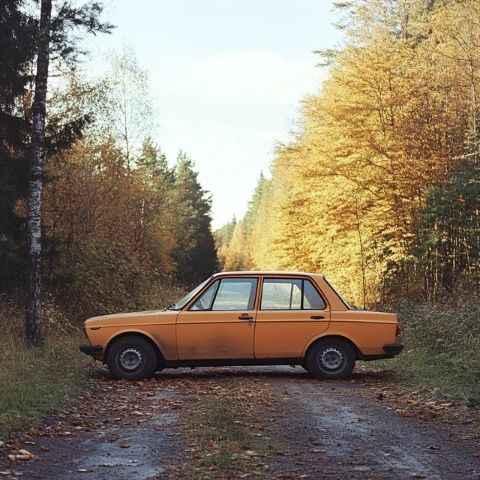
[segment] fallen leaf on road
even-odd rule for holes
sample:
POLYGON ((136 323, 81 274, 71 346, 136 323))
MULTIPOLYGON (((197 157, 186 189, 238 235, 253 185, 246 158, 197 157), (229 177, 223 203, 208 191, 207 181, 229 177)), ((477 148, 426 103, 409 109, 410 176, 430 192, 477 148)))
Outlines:
POLYGON ((36 458, 35 455, 34 455, 27 450, 25 449, 21 449, 17 451, 11 451, 13 452, 8 455, 8 458, 12 461, 18 461, 16 460, 27 461, 36 458))

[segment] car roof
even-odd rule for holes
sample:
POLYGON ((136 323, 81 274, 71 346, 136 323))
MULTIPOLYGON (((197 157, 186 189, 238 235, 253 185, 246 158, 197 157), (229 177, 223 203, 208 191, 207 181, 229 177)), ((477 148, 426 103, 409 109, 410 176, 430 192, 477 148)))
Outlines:
POLYGON ((228 276, 251 275, 262 275, 283 276, 306 276, 323 277, 323 275, 316 273, 303 272, 293 271, 264 271, 256 270, 254 271, 231 271, 219 272, 213 275, 214 277, 219 276, 228 276))

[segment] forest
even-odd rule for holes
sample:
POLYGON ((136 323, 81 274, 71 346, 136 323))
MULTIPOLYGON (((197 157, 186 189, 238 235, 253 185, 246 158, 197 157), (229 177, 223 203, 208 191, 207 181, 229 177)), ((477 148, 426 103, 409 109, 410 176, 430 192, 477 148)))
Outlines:
POLYGON ((221 255, 226 269, 270 268, 325 272, 356 306, 385 303, 398 298, 434 299, 460 293, 479 294, 480 213, 479 208, 480 117, 479 104, 480 74, 480 7, 475 1, 436 2, 430 1, 402 2, 368 1, 346 14, 347 43, 339 51, 318 52, 320 60, 330 72, 320 94, 304 99, 300 126, 291 144, 278 146, 270 177, 260 176, 247 213, 242 220, 226 225, 220 233, 221 255))
POLYGON ((321 272, 329 278, 350 303, 361 308, 392 308, 400 313, 413 365, 426 356, 431 367, 440 358, 452 373, 479 383, 480 344, 479 295, 480 282, 480 4, 474 0, 420 0, 404 1, 370 0, 335 3, 341 12, 340 28, 345 29, 346 41, 339 49, 318 52, 319 65, 328 70, 328 76, 319 93, 303 100, 300 120, 292 142, 279 145, 269 175, 261 174, 244 218, 233 220, 216 233, 219 255, 224 269, 267 269, 321 272))
MULTIPOLYGON (((100 23, 101 6, 92 2, 76 10, 66 1, 56 14, 50 49, 51 63, 50 86, 46 106, 47 115, 42 214, 42 281, 45 306, 59 311, 75 325, 95 314, 152 308, 168 304, 173 295, 211 275, 216 269, 216 254, 211 228, 211 199, 198 180, 193 160, 180 150, 173 167, 153 138, 157 121, 147 72, 136 60, 134 51, 127 47, 111 55, 109 68, 102 78, 89 80, 83 71, 87 54, 75 45, 75 36, 69 31, 96 28, 100 36, 113 26, 100 23)), ((27 197, 28 161, 31 154, 32 102, 34 94, 35 39, 38 23, 28 10, 35 2, 8 0, 1 5, 2 45, 2 77, 0 81, 0 262, 0 289, 3 301, 14 299, 21 304, 26 281, 27 261, 27 197)))

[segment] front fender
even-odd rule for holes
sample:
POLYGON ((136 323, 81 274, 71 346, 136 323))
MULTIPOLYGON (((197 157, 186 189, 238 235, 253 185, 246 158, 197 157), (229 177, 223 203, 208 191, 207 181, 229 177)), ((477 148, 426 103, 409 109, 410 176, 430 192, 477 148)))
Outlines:
MULTIPOLYGON (((122 336, 129 335, 139 335, 145 337, 151 341, 156 347, 163 358, 165 358, 165 351, 163 346, 159 344, 159 343, 152 334, 142 329, 129 327, 130 328, 126 328, 118 330, 116 328, 114 332, 108 332, 107 336, 100 342, 94 340, 93 335, 91 337, 91 345, 99 344, 103 344, 103 356, 102 361, 105 362, 109 347, 110 347, 113 341, 122 336)), ((106 329, 109 327, 103 327, 106 329)))

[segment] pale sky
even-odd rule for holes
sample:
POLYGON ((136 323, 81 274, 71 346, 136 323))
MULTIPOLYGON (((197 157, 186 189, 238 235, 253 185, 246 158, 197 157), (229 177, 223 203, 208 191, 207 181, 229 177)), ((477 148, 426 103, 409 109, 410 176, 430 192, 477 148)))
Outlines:
POLYGON ((300 101, 305 95, 317 92, 325 73, 316 66, 318 59, 313 50, 335 47, 341 40, 341 33, 331 25, 338 19, 329 0, 104 0, 106 19, 117 26, 112 35, 98 37, 86 44, 92 54, 87 64, 90 68, 93 63, 100 71, 106 51, 120 50, 124 44, 133 47, 140 63, 148 71, 159 117, 160 128, 155 139, 173 163, 178 150, 184 150, 195 162, 201 184, 213 194, 213 229, 217 228, 235 216, 239 219, 243 216, 261 170, 268 173, 276 142, 286 142, 295 128, 300 101))

